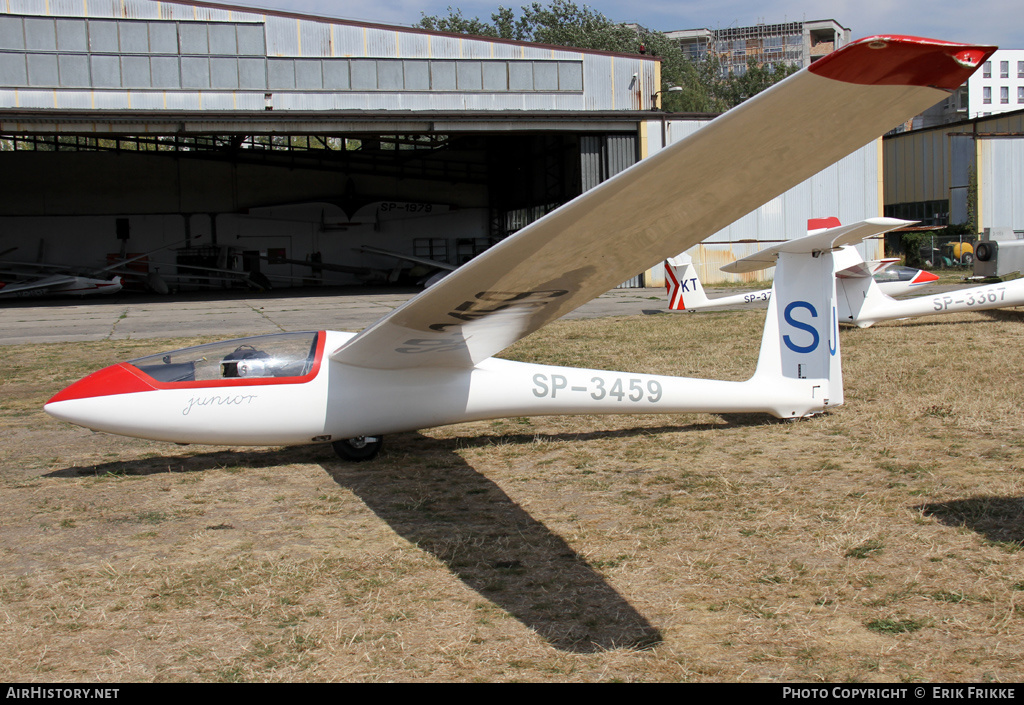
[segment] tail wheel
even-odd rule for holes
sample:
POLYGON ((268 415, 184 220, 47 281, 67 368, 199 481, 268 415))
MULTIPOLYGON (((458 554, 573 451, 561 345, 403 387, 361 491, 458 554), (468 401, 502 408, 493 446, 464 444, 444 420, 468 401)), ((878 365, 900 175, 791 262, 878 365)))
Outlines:
POLYGON ((353 438, 334 441, 332 446, 337 455, 344 460, 352 462, 364 462, 374 459, 381 450, 383 438, 379 436, 362 436, 353 438))

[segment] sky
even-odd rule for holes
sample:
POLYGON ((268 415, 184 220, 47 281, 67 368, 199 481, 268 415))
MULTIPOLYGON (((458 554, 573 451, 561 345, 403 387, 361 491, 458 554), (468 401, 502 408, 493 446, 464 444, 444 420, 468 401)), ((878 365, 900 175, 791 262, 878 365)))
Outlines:
MULTIPOLYGON (((850 29, 854 39, 877 34, 905 34, 966 43, 994 44, 1006 49, 1024 49, 1024 19, 1020 10, 1020 0, 845 0, 643 0, 574 0, 578 6, 586 5, 617 22, 634 22, 651 29, 663 31, 698 28, 716 29, 762 23, 831 19, 850 29)), ((449 6, 461 9, 464 16, 490 20, 490 15, 500 6, 516 9, 529 4, 528 0, 379 0, 359 2, 348 0, 210 0, 216 2, 385 24, 412 25, 424 15, 446 15, 449 6)), ((549 0, 538 0, 545 6, 549 0)))

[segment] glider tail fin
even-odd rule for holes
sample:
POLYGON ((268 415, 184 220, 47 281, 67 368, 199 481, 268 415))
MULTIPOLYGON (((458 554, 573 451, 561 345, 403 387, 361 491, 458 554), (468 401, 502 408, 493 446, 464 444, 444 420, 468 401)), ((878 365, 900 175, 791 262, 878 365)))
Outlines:
POLYGON ((709 302, 698 277, 696 269, 689 255, 683 254, 665 261, 666 283, 670 310, 692 310, 706 306, 709 302))
POLYGON ((771 412, 782 418, 806 416, 843 403, 843 387, 838 332, 835 262, 832 250, 779 252, 771 297, 756 372, 750 381, 757 394, 765 394, 779 400, 771 412))

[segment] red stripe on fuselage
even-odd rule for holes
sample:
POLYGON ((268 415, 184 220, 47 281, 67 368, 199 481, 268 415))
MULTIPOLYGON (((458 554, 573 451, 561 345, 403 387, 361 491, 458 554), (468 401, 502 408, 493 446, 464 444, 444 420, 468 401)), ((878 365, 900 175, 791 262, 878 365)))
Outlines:
POLYGON ((50 399, 48 403, 78 399, 157 390, 213 388, 305 383, 315 379, 320 369, 326 342, 326 333, 320 330, 313 365, 309 373, 296 377, 237 378, 176 382, 160 382, 151 377, 129 363, 119 363, 98 371, 69 386, 50 399))
POLYGON ((127 363, 119 363, 93 373, 67 387, 50 399, 47 404, 63 401, 86 398, 149 391, 154 391, 153 385, 147 382, 147 377, 127 363))

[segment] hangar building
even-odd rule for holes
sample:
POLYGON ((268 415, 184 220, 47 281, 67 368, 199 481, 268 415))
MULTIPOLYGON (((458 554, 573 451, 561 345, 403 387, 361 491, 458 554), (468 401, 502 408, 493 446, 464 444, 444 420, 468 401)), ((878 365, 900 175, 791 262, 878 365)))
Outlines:
POLYGON ((1024 109, 955 123, 890 135, 884 139, 885 215, 922 221, 926 225, 954 225, 968 222, 971 210, 975 211, 978 228, 1011 228, 1024 238, 1024 109))
MULTIPOLYGON (((158 271, 184 288, 231 285, 244 272, 278 286, 410 281, 421 274, 393 253, 457 265, 634 162, 700 127, 710 116, 669 116, 659 110, 660 62, 652 56, 611 54, 199 2, 143 0, 5 0, 0 6, 0 246, 6 258, 71 265, 98 264, 149 252, 130 266, 142 272, 158 271)), ((762 242, 800 235, 808 218, 832 214, 849 221, 880 213, 878 147, 872 144, 710 239, 708 259, 741 256, 762 242)), ((660 285, 661 272, 652 269, 626 285, 660 285)))

